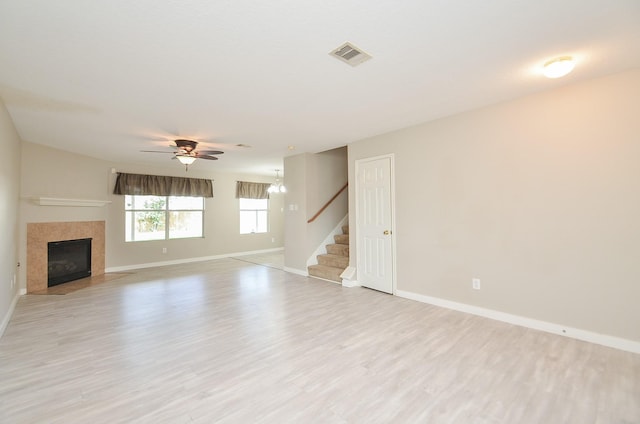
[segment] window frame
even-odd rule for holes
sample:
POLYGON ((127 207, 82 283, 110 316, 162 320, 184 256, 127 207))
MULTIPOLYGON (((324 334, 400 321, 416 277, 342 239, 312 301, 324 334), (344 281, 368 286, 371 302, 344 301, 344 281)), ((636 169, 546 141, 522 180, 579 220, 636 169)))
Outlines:
POLYGON ((124 201, 125 223, 125 242, 165 241, 172 240, 198 238, 204 238, 205 224, 205 196, 185 196, 131 195, 124 195, 124 201), (164 238, 140 239, 135 239, 136 229, 136 212, 162 212, 164 217, 164 238), (200 212, 201 216, 201 223, 200 225, 201 231, 200 235, 179 237, 171 236, 171 214, 177 212, 200 212), (128 208, 129 198, 133 198, 131 204, 136 205, 136 198, 147 197, 164 198, 164 209, 136 208, 128 208), (170 208, 171 198, 175 197, 190 197, 196 199, 200 199, 201 203, 201 209, 170 208), (126 231, 129 226, 130 230, 126 231))
POLYGON ((238 197, 238 203, 239 231, 239 235, 260 234, 266 234, 270 232, 270 223, 269 216, 270 206, 268 198, 264 199, 258 199, 246 198, 238 197), (255 212, 255 224, 256 231, 246 232, 243 232, 242 223, 242 212, 255 212), (264 208, 243 208, 242 202, 243 200, 256 201, 264 201, 265 203, 264 208), (259 227, 259 212, 265 212, 265 217, 266 227, 264 231, 257 231, 259 227))

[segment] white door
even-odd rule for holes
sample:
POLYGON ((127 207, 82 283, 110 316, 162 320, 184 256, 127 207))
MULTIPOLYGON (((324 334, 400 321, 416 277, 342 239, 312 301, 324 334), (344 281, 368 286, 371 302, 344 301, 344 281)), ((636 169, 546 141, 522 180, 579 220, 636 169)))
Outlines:
POLYGON ((394 289, 393 278, 393 250, 392 217, 391 168, 391 156, 364 160, 356 161, 356 188, 357 198, 356 203, 357 264, 358 282, 363 286, 392 294, 394 289))

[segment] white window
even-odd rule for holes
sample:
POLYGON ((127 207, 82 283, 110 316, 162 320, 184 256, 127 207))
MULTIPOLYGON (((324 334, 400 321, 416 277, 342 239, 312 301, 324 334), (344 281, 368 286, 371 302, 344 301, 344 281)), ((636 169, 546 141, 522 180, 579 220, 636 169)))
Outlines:
POLYGON ((240 220, 240 234, 261 233, 266 233, 268 230, 268 199, 255 199, 239 198, 240 220))
POLYGON ((204 197, 162 196, 125 195, 125 238, 126 242, 133 241, 156 240, 203 237, 204 203, 204 197))

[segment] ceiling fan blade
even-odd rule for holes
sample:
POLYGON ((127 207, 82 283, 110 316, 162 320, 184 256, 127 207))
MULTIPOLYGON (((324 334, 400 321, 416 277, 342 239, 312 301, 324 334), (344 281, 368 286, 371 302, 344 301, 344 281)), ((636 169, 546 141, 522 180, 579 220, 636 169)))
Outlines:
POLYGON ((218 160, 219 158, 215 156, 199 155, 194 156, 199 159, 212 160, 218 160))
POLYGON ((217 155, 225 153, 223 151, 213 150, 199 150, 195 152, 198 155, 217 155))
POLYGON ((153 151, 143 150, 139 152, 143 152, 150 153, 148 152, 155 153, 168 153, 173 154, 176 152, 168 151, 153 151))

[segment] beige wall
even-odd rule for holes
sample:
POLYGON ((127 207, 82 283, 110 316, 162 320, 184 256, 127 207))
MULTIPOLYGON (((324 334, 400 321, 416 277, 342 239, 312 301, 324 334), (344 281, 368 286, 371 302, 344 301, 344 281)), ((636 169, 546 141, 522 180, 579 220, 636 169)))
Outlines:
POLYGON ((306 244, 307 236, 307 231, 306 182, 306 166, 307 158, 311 155, 306 153, 288 157, 284 159, 285 176, 284 181, 287 191, 285 198, 285 229, 284 233, 285 239, 284 264, 286 268, 296 270, 300 272, 306 272, 306 261, 309 254, 306 244))
MULTIPOLYGON (((312 218, 348 181, 348 170, 347 147, 342 147, 313 155, 313 160, 307 161, 307 203, 308 219, 312 218)), ((307 259, 320 246, 328 235, 348 213, 348 192, 345 191, 312 222, 307 224, 307 259)))
MULTIPOLYGON (((274 196, 270 202, 270 233, 239 235, 239 223, 238 202, 235 198, 235 186, 237 180, 272 182, 273 177, 214 172, 215 163, 207 163, 200 167, 192 166, 186 175, 183 167, 171 161, 166 167, 156 167, 113 163, 74 154, 31 143, 23 143, 23 162, 21 194, 21 228, 30 222, 75 221, 106 220, 106 270, 159 262, 177 261, 242 252, 280 248, 284 245, 282 199, 274 196), (205 238, 125 243, 124 238, 124 197, 111 194, 116 176, 110 172, 112 168, 122 172, 214 179, 214 197, 205 201, 205 238), (102 207, 38 206, 28 199, 34 196, 104 200, 112 202, 102 207), (167 254, 161 253, 166 246, 167 254)), ((25 243, 21 243, 21 257, 26 256, 25 243)))
POLYGON ((18 292, 18 284, 12 284, 17 273, 18 251, 18 209, 20 170, 20 159, 21 153, 20 140, 12 121, 4 104, 0 98, 0 148, 2 152, 0 156, 0 234, 3 234, 0 238, 0 335, 8 322, 11 306, 18 292))
MULTIPOLYGON (((640 69, 628 72, 572 85, 361 141, 349 146, 350 182, 355 160, 387 153, 395 153, 397 289, 632 340, 640 342, 640 69), (482 290, 471 290, 471 278, 481 278, 482 290)), ((355 261, 355 236, 351 239, 352 265, 355 261)))
POLYGON ((315 154, 301 154, 285 158, 285 181, 288 191, 285 197, 286 204, 285 209, 285 267, 306 273, 307 260, 330 233, 346 215, 348 211, 348 196, 345 190, 316 220, 311 223, 306 222, 328 202, 347 181, 348 164, 346 146, 315 154))

